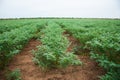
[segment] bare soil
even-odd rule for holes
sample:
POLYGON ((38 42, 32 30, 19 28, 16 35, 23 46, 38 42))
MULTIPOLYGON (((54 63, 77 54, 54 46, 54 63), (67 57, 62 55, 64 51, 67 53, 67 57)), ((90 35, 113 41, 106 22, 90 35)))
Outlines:
MULTIPOLYGON (((40 45, 41 43, 39 41, 32 39, 25 47, 20 54, 17 55, 13 58, 8 67, 10 69, 8 70, 13 70, 17 68, 19 68, 21 70, 21 74, 22 80, 99 80, 98 76, 100 76, 104 74, 106 72, 100 67, 99 67, 97 63, 89 58, 89 56, 84 56, 78 55, 80 60, 84 63, 82 66, 71 66, 67 68, 63 69, 54 69, 46 71, 42 71, 37 65, 36 66, 32 60, 33 56, 31 52, 32 49, 37 50, 36 46, 40 45)), ((67 50, 67 51, 71 51, 73 47, 77 44, 75 39, 72 37, 68 37, 69 40, 72 41, 71 44, 67 50)), ((0 79, 1 80, 6 80, 4 79, 0 79)))
POLYGON ((72 36, 68 36, 68 40, 70 41, 70 45, 67 49, 68 53, 69 52, 73 51, 74 47, 78 45, 80 45, 78 41, 74 38, 72 36))

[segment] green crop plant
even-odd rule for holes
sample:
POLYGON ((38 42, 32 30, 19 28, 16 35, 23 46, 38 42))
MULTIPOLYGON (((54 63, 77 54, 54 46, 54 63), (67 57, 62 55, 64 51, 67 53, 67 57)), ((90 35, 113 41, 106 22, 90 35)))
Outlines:
POLYGON ((33 53, 35 57, 34 58, 33 60, 41 67, 45 69, 51 68, 55 68, 66 67, 70 65, 77 65, 81 64, 80 60, 77 59, 77 56, 72 53, 66 51, 68 46, 69 46, 69 42, 67 38, 67 36, 66 38, 63 34, 64 30, 58 25, 54 23, 52 23, 50 22, 42 32, 44 34, 41 37, 41 39, 42 45, 38 46, 38 50, 33 53))
POLYGON ((22 80, 21 77, 20 69, 16 69, 12 71, 9 71, 6 75, 6 80, 22 80))
POLYGON ((64 29, 72 35, 79 40, 81 49, 86 49, 90 50, 90 51, 95 54, 90 54, 99 64, 101 66, 108 71, 107 72, 104 76, 101 76, 100 79, 103 80, 120 80, 120 49, 120 24, 119 26, 120 20, 109 20, 99 19, 81 19, 79 20, 62 20, 57 22, 61 27, 62 25, 64 29))
POLYGON ((24 46, 34 35, 34 34, 37 30, 37 28, 32 26, 26 26, 22 27, 12 30, 9 32, 5 32, 2 34, 0 34, 0 69, 4 68, 5 66, 13 56, 21 50, 24 46))
POLYGON ((107 56, 105 56, 105 54, 100 55, 100 54, 91 53, 91 58, 96 60, 96 62, 98 62, 100 66, 104 68, 107 72, 105 75, 101 76, 100 77, 101 80, 120 80, 120 64, 118 64, 112 61, 111 62, 107 56))

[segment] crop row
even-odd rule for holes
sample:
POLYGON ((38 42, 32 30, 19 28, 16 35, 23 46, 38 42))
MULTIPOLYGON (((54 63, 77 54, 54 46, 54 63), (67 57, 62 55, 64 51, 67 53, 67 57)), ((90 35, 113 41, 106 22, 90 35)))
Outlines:
POLYGON ((31 19, 33 20, 29 19, 22 19, 18 20, 0 20, 0 34, 4 33, 5 32, 10 31, 14 29, 26 26, 29 26, 34 25, 38 27, 42 27, 40 26, 44 24, 48 21, 44 20, 35 20, 31 19))
POLYGON ((21 27, 14 29, 13 29, 10 31, 5 32, 1 34, 0 35, 0 69, 4 68, 5 66, 9 61, 15 54, 20 52, 20 51, 24 46, 31 38, 35 37, 35 36, 42 27, 44 27, 46 22, 42 21, 44 22, 41 21, 41 23, 33 24, 32 22, 32 24, 21 27))
POLYGON ((28 21, 25 21, 21 20, 19 21, 15 20, 17 21, 11 20, 13 21, 7 20, 6 21, 4 20, 2 21, 1 19, 0 26, 0 34, 4 32, 10 31, 10 30, 18 28, 23 26, 28 25, 32 22, 28 21))
POLYGON ((48 68, 57 68, 66 67, 70 65, 76 65, 81 64, 80 60, 78 60, 76 54, 75 56, 72 52, 68 52, 66 51, 70 43, 69 42, 69 41, 66 36, 63 36, 63 34, 64 30, 58 25, 56 23, 50 22, 47 24, 49 25, 44 28, 46 29, 43 29, 41 33, 42 35, 40 36, 40 40, 42 43, 42 45, 38 46, 38 50, 34 52, 34 61, 40 66, 45 69, 48 68))
POLYGON ((101 77, 100 76, 101 80, 119 80, 120 78, 120 74, 119 76, 120 72, 120 25, 117 24, 119 23, 109 22, 109 24, 104 22, 103 23, 102 22, 103 26, 100 24, 98 24, 98 26, 95 24, 87 24, 87 25, 85 24, 80 26, 79 24, 80 24, 79 22, 75 23, 77 22, 66 22, 62 21, 60 22, 56 22, 76 38, 78 39, 82 47, 78 47, 78 48, 87 49, 91 51, 91 58, 93 58, 98 62, 101 64, 99 65, 103 67, 107 70, 107 74, 101 77), (108 25, 111 24, 110 26, 108 25), (100 25, 102 26, 99 26, 100 25))

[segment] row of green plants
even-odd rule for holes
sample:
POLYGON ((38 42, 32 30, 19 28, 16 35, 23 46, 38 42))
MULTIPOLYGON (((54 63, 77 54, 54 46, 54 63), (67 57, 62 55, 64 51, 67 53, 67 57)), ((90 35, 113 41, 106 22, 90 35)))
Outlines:
POLYGON ((20 52, 20 51, 23 47, 34 35, 34 34, 37 30, 36 26, 26 26, 22 27, 19 28, 15 29, 14 29, 9 32, 5 32, 2 34, 0 34, 0 69, 4 68, 5 66, 9 61, 15 54, 20 52))
POLYGON ((41 31, 41 36, 38 37, 42 43, 41 45, 37 47, 38 49, 37 51, 33 51, 34 57, 34 62, 44 69, 59 68, 68 67, 66 66, 73 65, 79 65, 83 63, 78 59, 76 55, 73 54, 73 52, 67 52, 67 49, 70 44, 70 43, 66 36, 64 35, 63 34, 64 30, 57 24, 53 22, 49 22, 48 25, 49 26, 44 27, 46 28, 41 31))
POLYGON ((113 61, 109 59, 109 57, 104 54, 98 54, 93 52, 89 53, 91 54, 91 59, 97 60, 95 61, 99 63, 99 66, 103 67, 106 71, 106 74, 102 76, 100 76, 98 77, 102 80, 120 80, 120 63, 116 63, 113 61))
MULTIPOLYGON (((8 26, 8 24, 12 23, 8 28, 10 29, 8 30, 7 30, 1 34, 0 35, 0 70, 4 68, 9 62, 10 59, 16 54, 20 52, 20 51, 28 41, 32 38, 36 38, 36 35, 37 37, 39 33, 42 28, 44 28, 45 25, 47 25, 47 21, 45 20, 34 20, 24 19, 26 20, 22 19, 24 20, 1 20, 0 25, 6 25, 5 24, 8 26), (10 27, 13 26, 15 27, 10 27), (21 28, 20 26, 21 24, 21 28), (22 26, 23 25, 25 26, 22 26)), ((0 27, 1 29, 2 27, 0 26, 0 27)))
POLYGON ((21 27, 27 25, 31 24, 31 21, 27 20, 29 21, 25 20, 0 20, 0 34, 1 34, 8 31, 21 27))
POLYGON ((90 49, 92 52, 91 57, 97 61, 98 63, 99 61, 100 66, 104 67, 106 70, 107 72, 108 73, 103 76, 99 78, 101 78, 101 80, 120 80, 120 33, 116 32, 117 30, 115 32, 113 31, 112 33, 110 32, 103 33, 103 34, 97 37, 92 39, 92 40, 87 42, 86 45, 87 45, 86 47, 90 49))
POLYGON ((90 20, 91 23, 87 24, 89 23, 84 24, 79 22, 65 21, 64 20, 60 22, 58 21, 57 23, 61 26, 68 32, 74 36, 74 37, 78 39, 81 45, 82 46, 77 48, 87 49, 90 50, 91 55, 90 53, 91 58, 96 60, 99 64, 99 65, 103 67, 107 72, 105 75, 100 77, 101 80, 120 80, 120 74, 119 76, 120 72, 120 26, 118 22, 120 22, 120 20, 113 20, 109 21, 111 20, 105 21, 104 19, 104 23, 101 19, 101 23, 99 20, 99 23, 95 21, 93 21, 93 24, 90 20))
POLYGON ((11 31, 11 30, 25 26, 33 25, 34 26, 38 27, 40 30, 40 27, 44 27, 42 26, 47 25, 47 20, 41 19, 20 19, 16 20, 0 20, 0 34, 4 33, 5 32, 11 31))

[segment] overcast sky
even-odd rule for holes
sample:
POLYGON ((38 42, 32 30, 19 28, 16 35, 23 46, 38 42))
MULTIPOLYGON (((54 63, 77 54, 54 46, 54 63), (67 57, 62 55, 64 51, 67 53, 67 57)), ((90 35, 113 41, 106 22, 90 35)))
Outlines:
POLYGON ((0 18, 11 18, 28 17, 74 17, 91 18, 120 18, 120 0, 0 0, 0 18))

